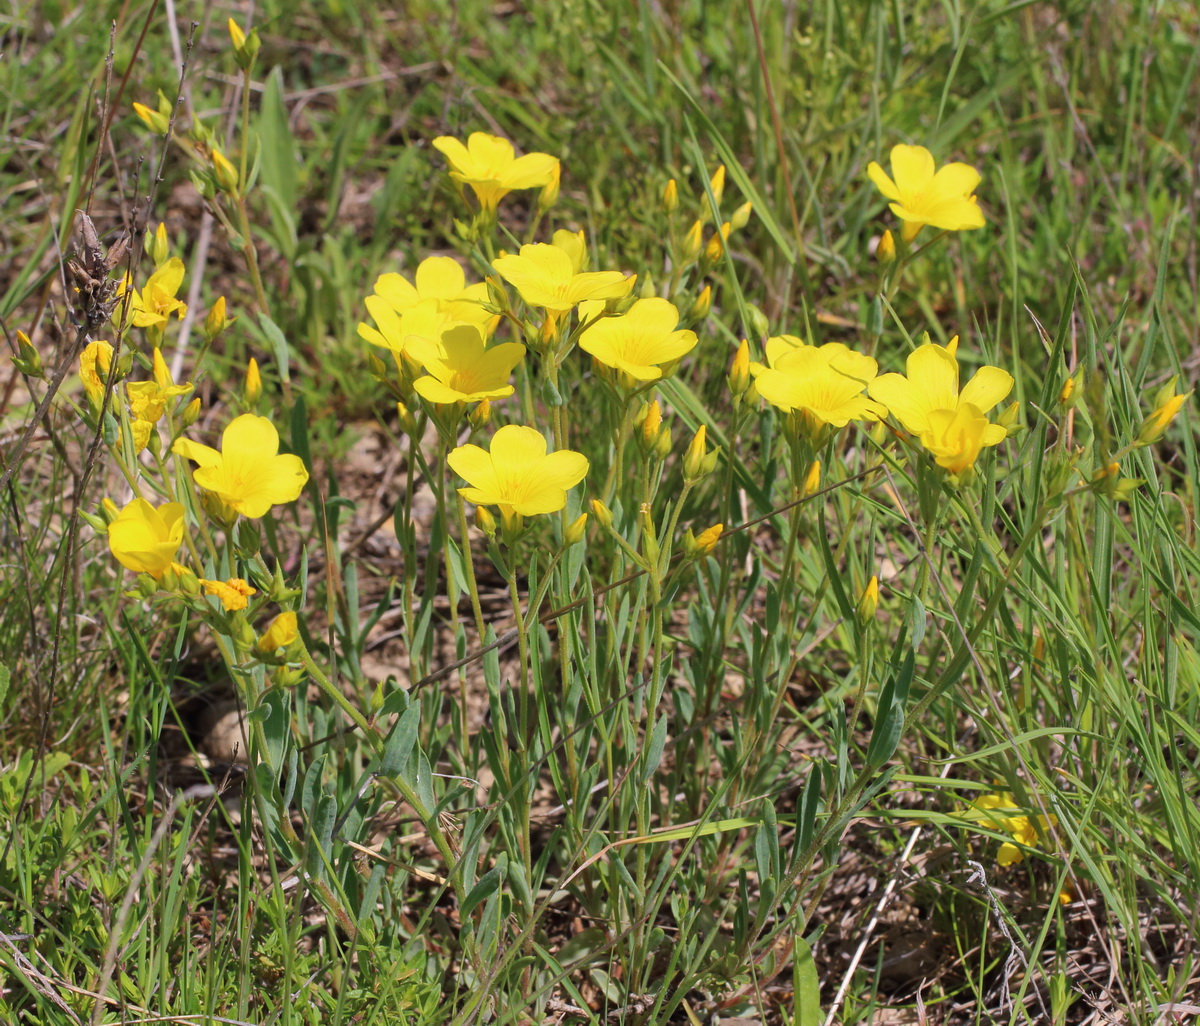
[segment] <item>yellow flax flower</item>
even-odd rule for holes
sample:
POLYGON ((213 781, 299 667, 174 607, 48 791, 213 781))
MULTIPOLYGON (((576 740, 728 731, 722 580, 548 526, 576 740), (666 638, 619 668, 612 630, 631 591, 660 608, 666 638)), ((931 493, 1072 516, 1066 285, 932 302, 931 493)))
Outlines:
POLYGON ((455 322, 471 323, 481 328, 485 336, 490 334, 498 320, 497 316, 486 311, 483 306, 489 299, 486 282, 467 285, 464 270, 455 259, 445 256, 434 256, 425 259, 417 267, 413 282, 397 272, 389 272, 379 276, 374 284, 374 294, 384 300, 396 314, 403 315, 423 301, 435 301, 437 310, 445 316, 447 324, 455 322))
POLYGON ((256 589, 249 585, 243 578, 232 578, 226 581, 220 581, 200 579, 199 583, 203 586, 205 593, 218 597, 225 611, 238 611, 247 607, 249 597, 256 594, 256 589))
POLYGON ((464 322, 457 320, 437 299, 420 300, 401 314, 397 314, 388 302, 379 295, 366 296, 365 303, 378 328, 363 323, 358 324, 358 335, 373 345, 390 350, 398 358, 408 350, 409 340, 414 336, 436 342, 446 330, 464 322))
MULTIPOLYGON (((961 390, 959 368, 956 356, 958 339, 955 335, 946 347, 930 343, 919 346, 906 359, 906 375, 891 373, 879 376, 868 386, 871 397, 887 406, 892 415, 912 434, 920 435, 929 428, 929 415, 938 410, 953 411, 963 405, 971 405, 981 413, 987 413, 1007 397, 1013 386, 1013 377, 1003 369, 988 365, 982 366, 961 390)), ((999 428, 988 437, 996 439, 983 444, 996 444, 1005 437, 1004 428, 999 428)))
POLYGON ((839 342, 813 346, 802 343, 792 348, 789 335, 767 341, 768 365, 751 364, 758 393, 774 406, 787 412, 802 411, 819 423, 835 427, 843 427, 852 420, 876 421, 886 416, 887 408, 865 396, 864 391, 876 377, 877 365, 874 359, 852 351, 839 342))
POLYGON ((257 643, 256 647, 262 654, 273 654, 276 650, 290 646, 299 638, 297 614, 293 611, 285 611, 275 617, 257 643))
POLYGON ((106 383, 110 370, 114 349, 108 341, 99 340, 89 343, 80 353, 80 376, 89 399, 94 407, 98 408, 103 398, 106 383))
POLYGON ((555 245, 539 244, 522 245, 519 255, 505 255, 494 260, 495 270, 518 290, 523 300, 531 306, 544 308, 551 316, 563 314, 579 303, 588 300, 622 299, 629 294, 637 276, 626 276, 620 271, 579 272, 573 259, 575 255, 555 245))
POLYGON ((499 201, 510 191, 545 187, 559 174, 559 159, 544 153, 536 152, 517 158, 512 145, 507 139, 476 131, 470 135, 465 146, 460 140, 447 136, 435 138, 432 145, 445 156, 450 166, 450 175, 457 183, 471 186, 483 211, 494 212, 499 201))
POLYGON ((152 424, 157 423, 164 411, 166 403, 172 398, 190 393, 194 386, 189 382, 179 385, 175 385, 159 349, 155 348, 153 354, 153 379, 148 381, 126 383, 126 390, 131 414, 136 420, 152 424))
POLYGON ((157 579, 170 569, 183 538, 184 524, 184 506, 174 502, 167 503, 157 509, 144 499, 136 498, 124 507, 108 527, 108 541, 110 550, 121 565, 136 573, 146 573, 157 579))
POLYGON ((893 148, 890 155, 892 176, 888 176, 877 162, 870 162, 867 175, 888 200, 891 211, 904 222, 902 232, 905 241, 911 241, 925 224, 943 230, 955 231, 984 227, 985 221, 974 194, 982 177, 976 169, 964 163, 950 163, 937 170, 932 154, 925 147, 900 144, 893 148))
MULTIPOLYGON (((697 345, 697 334, 689 330, 678 330, 679 310, 666 299, 653 297, 637 300, 624 315, 597 319, 579 335, 579 345, 600 363, 622 373, 632 383, 657 380, 664 375, 664 366, 670 366, 697 345)), ((602 313, 604 304, 597 301, 583 304, 580 308, 580 321, 585 323, 602 313)))
MULTIPOLYGON (((132 323, 139 327, 164 327, 173 313, 182 320, 187 308, 184 302, 175 297, 181 285, 185 272, 184 264, 180 258, 176 257, 167 261, 152 274, 141 291, 133 290, 130 306, 132 311, 132 323)), ((130 283, 128 277, 122 292, 129 288, 130 283)))
POLYGON ((430 402, 438 404, 452 404, 458 402, 474 402, 506 397, 515 391, 508 379, 525 354, 525 347, 517 343, 503 343, 487 347, 478 327, 468 324, 460 324, 443 332, 439 342, 414 335, 409 336, 407 353, 426 368, 426 375, 416 379, 413 386, 417 393, 430 402))
POLYGON ((460 446, 449 453, 448 464, 469 486, 458 490, 467 500, 478 505, 497 505, 506 521, 514 517, 554 513, 565 507, 568 490, 580 482, 588 472, 590 462, 580 453, 567 449, 548 453, 545 436, 531 426, 507 425, 499 429, 492 438, 489 451, 472 444, 460 446))
POLYGON ((279 435, 268 418, 245 414, 233 420, 223 431, 220 451, 184 438, 177 439, 172 452, 199 464, 192 476, 197 486, 214 494, 239 513, 250 518, 263 517, 273 505, 295 501, 308 479, 308 473, 299 455, 278 454, 279 435))
POLYGON ((1008 792, 981 796, 972 803, 972 809, 981 814, 976 817, 989 827, 1009 833, 1017 843, 1003 842, 997 854, 997 862, 1003 867, 1023 861, 1024 852, 1022 847, 1036 847, 1040 835, 1051 825, 1057 825, 1057 817, 1040 815, 1032 818, 1027 815, 1005 815, 1009 812, 1019 812, 1019 807, 1008 792))

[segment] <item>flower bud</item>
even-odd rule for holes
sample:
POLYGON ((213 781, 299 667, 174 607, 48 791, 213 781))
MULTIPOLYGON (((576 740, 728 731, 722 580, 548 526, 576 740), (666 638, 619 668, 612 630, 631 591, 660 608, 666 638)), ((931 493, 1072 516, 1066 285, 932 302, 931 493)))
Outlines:
POLYGON ((499 279, 494 276, 487 276, 485 280, 488 294, 488 302, 487 307, 490 311, 500 314, 507 312, 510 307, 508 295, 499 279))
POLYGON ((134 102, 132 106, 135 113, 144 124, 156 135, 165 135, 168 130, 170 122, 169 113, 153 110, 138 102, 134 102))
POLYGON ((495 537, 497 529, 496 519, 489 509, 484 506, 477 506, 475 512, 475 522, 477 527, 484 535, 490 539, 495 537))
POLYGON ((262 396, 263 386, 258 364, 255 358, 250 357, 245 374, 243 390, 243 401, 248 408, 255 408, 262 396))
POLYGON ((743 339, 734 355, 727 378, 727 382, 733 396, 739 399, 744 395, 751 385, 750 368, 750 357, 748 340, 743 339))
POLYGON ((806 475, 803 487, 803 497, 811 495, 820 489, 821 481, 821 465, 819 460, 814 460, 810 466, 806 475))
POLYGON ((40 354, 23 331, 17 330, 18 353, 13 359, 14 363, 22 373, 31 377, 40 377, 42 372, 42 362, 40 354))
POLYGON ((416 437, 417 431, 417 426, 415 418, 405 403, 398 401, 396 405, 401 430, 411 437, 416 437))
POLYGON ((611 529, 613 525, 613 515, 611 511, 604 502, 599 499, 594 499, 589 503, 592 513, 603 527, 607 529, 611 529))
POLYGON ((683 241, 681 256, 681 263, 685 265, 694 262, 700 254, 703 245, 702 234, 702 222, 698 220, 693 223, 683 241))
POLYGON ((248 70, 252 67, 261 44, 257 32, 253 30, 247 35, 231 17, 227 23, 227 25, 234 51, 236 62, 243 71, 248 70))
POLYGON ((875 258, 880 264, 887 265, 893 262, 896 257, 896 248, 894 238, 890 229, 886 229, 880 238, 875 250, 875 258))
POLYGON ((715 203, 718 207, 722 200, 726 177, 726 169, 724 164, 720 164, 712 176, 709 184, 715 203))
POLYGON ((119 515, 119 509, 111 499, 106 497, 101 501, 101 515, 107 524, 111 524, 119 515))
POLYGON ((688 319, 694 322, 702 321, 708 314, 712 305, 712 286, 707 284, 693 302, 688 312, 688 319))
POLYGON ((491 407, 489 399, 483 398, 468 415, 468 421, 471 429, 477 431, 483 429, 490 422, 491 416, 491 407))
POLYGON ((747 303, 746 311, 748 326, 755 337, 761 340, 769 336, 770 325, 766 315, 756 306, 747 303))
POLYGON ((210 151, 211 169, 217 186, 223 191, 230 194, 236 194, 239 186, 239 177, 237 169, 215 145, 210 151))
POLYGON ((678 192, 676 180, 672 177, 666 184, 662 192, 661 199, 661 207, 664 213, 670 215, 678 208, 678 192))
POLYGON ((1081 370, 1065 381, 1058 396, 1058 401, 1065 411, 1071 409, 1077 404, 1083 375, 1081 370))
POLYGON ((730 222, 724 222, 718 231, 714 231, 705 249, 704 258, 706 263, 715 264, 720 260, 725 250, 725 242, 730 234, 731 228, 730 222))
POLYGON ((144 236, 143 247, 145 253, 153 262, 156 268, 161 267, 169 258, 169 245, 165 223, 160 222, 156 230, 152 233, 148 228, 144 236))
POLYGON ((588 517, 588 513, 582 513, 567 527, 564 538, 565 546, 573 546, 584 539, 588 517))
POLYGON ((741 230, 747 225, 753 210, 753 204, 747 201, 735 209, 730 218, 730 224, 734 230, 741 230))
POLYGON ((108 522, 101 516, 79 509, 79 515, 84 521, 98 533, 103 534, 107 532, 108 522))
POLYGON ((204 327, 204 333, 207 341, 214 341, 226 328, 230 322, 226 319, 226 302, 223 296, 216 300, 205 318, 204 327))
POLYGON ((683 464, 684 481, 692 485, 707 476, 715 469, 717 459, 720 451, 719 446, 708 453, 706 443, 706 425, 701 425, 697 431, 685 454, 683 464))
POLYGON ((1019 401, 1014 401, 1000 414, 997 420, 998 425, 1004 428, 1007 434, 1012 435, 1023 429, 1024 425, 1020 421, 1020 405, 1019 401))
POLYGON ((174 383, 169 370, 162 355, 161 348, 154 348, 152 362, 152 376, 155 383, 160 389, 167 389, 173 387, 174 383))
POLYGON ((561 170, 560 165, 556 163, 552 172, 550 179, 540 192, 537 203, 539 211, 544 212, 550 210, 558 200, 560 190, 561 170))
POLYGON ((202 406, 200 398, 196 396, 184 409, 181 416, 181 422, 184 429, 191 427, 199 417, 202 406))
POLYGON ((864 627, 874 619, 879 603, 879 584, 877 576, 873 575, 859 598, 856 608, 856 613, 859 624, 864 627))
POLYGON ((1173 378, 1157 392, 1154 402, 1155 406, 1152 412, 1142 424, 1134 444, 1140 446, 1150 445, 1161 438, 1182 407, 1192 395, 1193 391, 1181 394, 1175 392, 1177 377, 1173 378))
POLYGON ((640 440, 643 447, 648 451, 652 451, 655 445, 662 426, 661 408, 658 400, 654 400, 645 407, 640 419, 640 440))

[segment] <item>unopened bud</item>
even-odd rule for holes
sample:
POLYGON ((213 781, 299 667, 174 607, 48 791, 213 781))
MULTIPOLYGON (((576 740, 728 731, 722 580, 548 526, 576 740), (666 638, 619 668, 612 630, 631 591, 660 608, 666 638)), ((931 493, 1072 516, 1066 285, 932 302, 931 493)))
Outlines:
POLYGON ((696 322, 703 320, 711 310, 712 302, 712 286, 707 284, 692 303, 687 315, 691 321, 696 322))
POLYGON ((671 214, 678 208, 678 192, 676 180, 672 178, 666 184, 662 192, 661 199, 661 206, 665 214, 671 214))
POLYGON ((730 218, 730 224, 734 230, 741 230, 747 225, 753 211, 753 204, 747 201, 735 209, 730 218))
POLYGON ((604 502, 599 499, 594 499, 589 503, 592 513, 600 524, 607 529, 611 529, 613 524, 613 515, 611 511, 604 502))
POLYGON ((215 145, 210 152, 211 168, 216 184, 222 191, 232 194, 236 194, 239 186, 239 177, 237 169, 215 145))
POLYGON ((538 202, 538 209, 543 212, 547 211, 553 207, 558 199, 560 190, 561 170, 560 165, 556 164, 549 180, 539 193, 538 202))
POLYGON ((1025 427, 1020 420, 1020 402, 1014 401, 1000 414, 997 420, 998 425, 1004 428, 1007 434, 1011 435, 1015 434, 1025 427))
POLYGON ((588 513, 582 513, 567 527, 564 538, 565 546, 572 546, 583 540, 585 534, 588 517, 588 513))
POLYGON ((490 422, 491 416, 491 405, 489 399, 485 398, 478 403, 468 416, 468 421, 471 429, 477 431, 482 429, 490 422))
POLYGON ((482 533, 490 539, 494 538, 497 530, 497 524, 494 515, 485 506, 476 506, 475 519, 476 525, 482 533))
POLYGON ((247 407, 255 408, 262 395, 263 386, 258 364, 255 358, 251 357, 248 363, 245 376, 243 391, 243 399, 247 407))
POLYGON ((710 188, 716 205, 719 206, 722 200, 726 177, 726 170, 725 165, 721 164, 716 170, 710 180, 710 188))
POLYGON ((724 528, 724 524, 718 523, 708 528, 695 537, 695 554, 699 557, 707 556, 714 550, 720 538, 724 528))
POLYGON ((242 70, 248 70, 253 64, 261 43, 257 33, 254 29, 247 35, 231 17, 227 24, 234 51, 236 61, 242 70))
POLYGON ((1078 398, 1079 385, 1082 378, 1082 370, 1074 376, 1067 379, 1064 383, 1060 391, 1058 398, 1059 404, 1065 409, 1071 409, 1076 405, 1078 398))
POLYGON ((212 342, 225 330, 229 323, 226 317, 226 302, 223 296, 217 299, 206 316, 204 324, 204 333, 207 341, 212 342))
POLYGON ((683 466, 684 480, 691 485, 709 475, 715 468, 720 451, 719 446, 708 453, 706 443, 706 425, 701 425, 697 431, 684 456, 683 466))
POLYGON ((859 598, 856 608, 856 613, 859 624, 864 627, 874 619, 879 603, 879 584, 877 576, 873 575, 859 598))
POLYGON ((106 497, 101 501, 101 515, 107 524, 111 524, 118 517, 120 512, 117 506, 111 499, 106 497))
POLYGON ((160 222, 156 230, 152 232, 148 229, 145 234, 143 244, 144 252, 153 262, 156 268, 161 267, 169 258, 169 246, 165 223, 160 222))
POLYGON ((658 401, 654 400, 645 407, 640 423, 640 442, 647 451, 652 451, 655 445, 662 426, 661 408, 658 401))
POLYGON ((741 398, 749 388, 751 383, 750 370, 750 357, 748 340, 743 339, 734 355, 727 378, 727 382, 731 392, 735 398, 741 398))
POLYGON ((184 429, 192 426, 198 419, 201 412, 202 406, 200 398, 196 397, 185 407, 181 415, 181 422, 184 429))
POLYGON ((411 437, 415 437, 417 433, 417 426, 415 418, 405 403, 398 401, 396 405, 401 430, 411 437))
POLYGON ((158 135, 164 135, 168 130, 170 122, 169 115, 149 108, 141 103, 134 102, 132 106, 135 113, 144 124, 153 132, 158 135))
POLYGON ((886 266, 894 261, 896 257, 896 248, 893 236, 890 229, 884 231, 876 247, 875 254, 875 259, 880 263, 886 266))
POLYGON ((814 460, 810 466, 806 475, 803 487, 803 496, 808 496, 813 494, 820 489, 821 481, 821 466, 820 461, 814 460))
POLYGON ((730 234, 731 228, 730 222, 725 222, 718 231, 714 231, 705 249, 704 257, 707 263, 714 264, 720 260, 725 250, 725 242, 730 234))
POLYGON ((32 377, 40 377, 42 372, 42 362, 40 354, 23 331, 17 330, 18 353, 13 359, 14 363, 22 373, 32 377))
POLYGON ((696 220, 686 234, 682 245, 681 262, 686 265, 695 261, 700 253, 703 245, 702 230, 702 221, 696 220))

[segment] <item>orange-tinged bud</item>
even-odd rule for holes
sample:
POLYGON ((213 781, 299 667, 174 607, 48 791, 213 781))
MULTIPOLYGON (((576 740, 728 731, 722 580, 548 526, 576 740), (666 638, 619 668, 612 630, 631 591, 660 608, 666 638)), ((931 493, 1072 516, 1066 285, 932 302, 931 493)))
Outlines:
POLYGON ((141 103, 134 102, 132 106, 135 113, 144 124, 155 134, 164 135, 168 130, 170 122, 169 115, 149 108, 141 103))
POLYGON ((896 248, 894 238, 890 230, 885 230, 878 243, 875 252, 875 259, 880 263, 886 265, 894 261, 896 257, 896 248))
POLYGON ((243 397, 245 404, 249 407, 255 407, 262 395, 263 387, 259 366, 255 358, 251 357, 248 363, 245 376, 243 391, 243 397))

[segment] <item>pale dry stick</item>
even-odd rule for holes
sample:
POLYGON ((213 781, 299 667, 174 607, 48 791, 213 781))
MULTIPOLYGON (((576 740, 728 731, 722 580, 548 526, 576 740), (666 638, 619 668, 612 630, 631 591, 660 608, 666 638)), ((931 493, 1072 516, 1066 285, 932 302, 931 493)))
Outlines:
MULTIPOLYGON (((907 863, 924 828, 924 824, 918 824, 913 830, 900 856, 896 871, 892 873, 885 888, 865 929, 861 940, 851 959, 846 971, 831 1004, 824 1026, 833 1026, 838 1009, 844 999, 854 974, 878 926, 882 914, 895 891, 903 867, 907 863)), ((939 776, 944 780, 949 773, 952 763, 946 762, 939 776)))
POLYGON ((180 796, 177 792, 173 797, 154 832, 133 876, 128 883, 126 893, 110 931, 110 939, 96 989, 97 997, 91 1018, 91 1026, 99 1026, 106 1004, 102 996, 115 971, 121 936, 142 881, 150 865, 151 860, 173 822, 180 800, 180 796))

